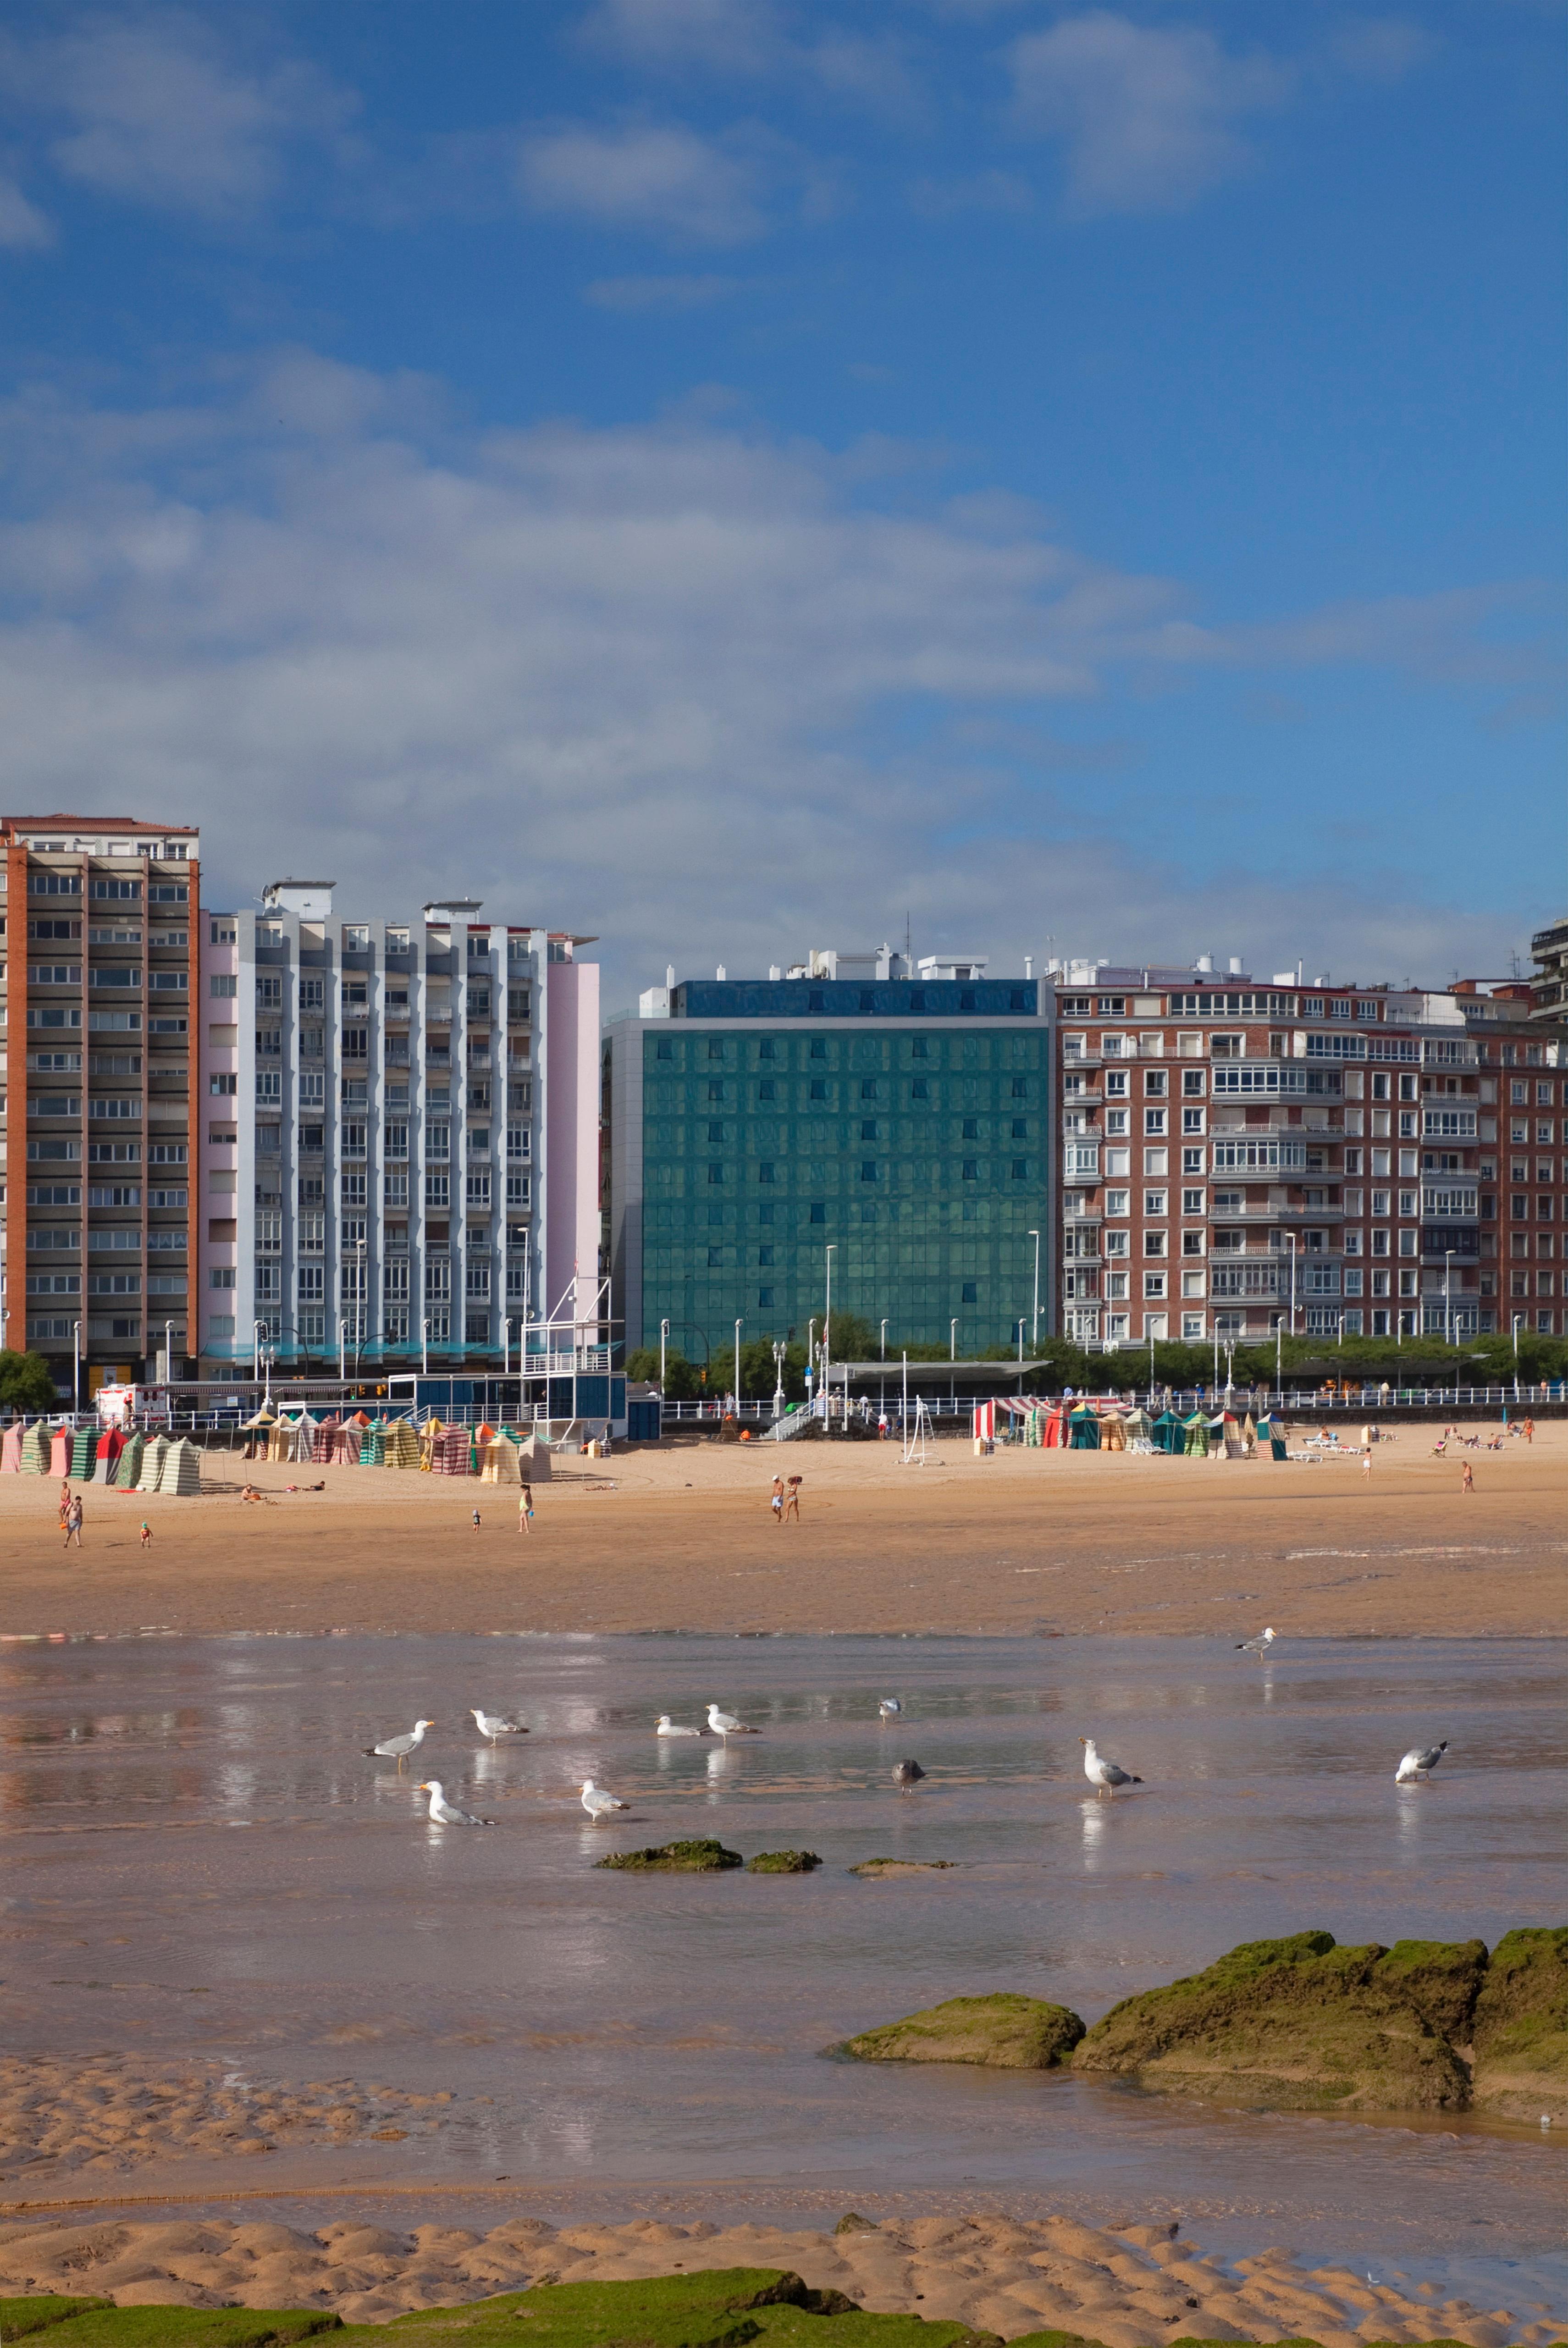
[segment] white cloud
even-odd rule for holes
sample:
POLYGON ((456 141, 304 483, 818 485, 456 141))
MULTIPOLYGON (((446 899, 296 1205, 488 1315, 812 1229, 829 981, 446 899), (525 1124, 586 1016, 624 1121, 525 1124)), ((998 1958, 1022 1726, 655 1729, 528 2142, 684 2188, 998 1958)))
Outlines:
POLYGON ((593 52, 631 71, 746 78, 789 78, 836 98, 882 112, 908 115, 922 105, 909 42, 891 33, 862 34, 830 26, 814 35, 802 35, 770 0, 600 0, 583 26, 583 40, 593 52))
POLYGON ((0 248, 19 252, 42 249, 54 242, 54 231, 51 222, 29 200, 12 176, 0 172, 0 248))
POLYGON ((767 224, 759 201, 761 174, 756 158, 678 126, 630 124, 611 128, 572 124, 527 138, 519 157, 519 183, 525 199, 536 211, 571 214, 603 227, 637 231, 686 242, 732 245, 761 235, 767 224))
POLYGON ((84 15, 64 32, 32 40, 12 37, 0 44, 0 92, 58 126, 48 142, 49 160, 64 176, 124 200, 221 220, 249 214, 275 197, 283 186, 291 151, 303 141, 331 140, 343 131, 355 105, 307 60, 292 57, 241 57, 204 22, 175 10, 134 16, 84 15))
MULTIPOLYGON (((464 438, 440 413, 436 386, 364 375, 297 352, 221 397, 131 416, 77 411, 40 393, 0 411, 29 506, 0 531, 0 686, 13 803, 140 809, 203 823, 213 889, 248 901, 292 839, 345 878, 345 910, 404 909, 417 894, 480 892, 496 913, 599 932, 618 1001, 668 961, 757 968, 811 943, 892 932, 908 906, 926 943, 980 939, 1006 959, 1056 941, 1115 954, 1238 951, 1237 905, 1261 955, 1361 963, 1476 958, 1508 942, 1499 929, 1375 873, 1315 888, 1295 853, 1279 884, 1193 854, 1197 879, 1115 808, 1065 784, 1061 752, 1031 754, 1025 721, 1084 726, 1120 678, 1426 657, 1418 608, 1373 606, 1249 635, 1200 626, 1179 583, 1115 572, 1057 543, 1032 508, 987 498, 921 507, 913 477, 895 514, 877 509, 891 456, 777 443, 704 417, 601 431, 568 424, 464 438), (965 717, 1016 726, 1025 747, 1003 757, 965 717)), ((1425 634, 1456 645, 1476 617, 1447 604, 1425 634)))
POLYGON ((1010 46, 1015 123, 1024 132, 1058 138, 1065 143, 1068 201, 1078 213, 1162 211, 1185 206, 1213 184, 1246 167, 1250 153, 1235 127, 1247 115, 1280 103, 1290 87, 1290 69, 1263 57, 1234 58, 1205 29, 1143 27, 1110 11, 1096 10, 1019 38, 1010 46))

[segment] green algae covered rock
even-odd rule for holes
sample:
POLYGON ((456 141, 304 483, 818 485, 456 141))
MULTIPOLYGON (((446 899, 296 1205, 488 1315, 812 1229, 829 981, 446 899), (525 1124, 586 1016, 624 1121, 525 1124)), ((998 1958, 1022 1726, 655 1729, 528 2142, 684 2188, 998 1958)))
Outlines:
POLYGON ((463 2348, 746 2348, 753 2341, 773 2348, 1001 2348, 1000 2340, 956 2322, 927 2322, 915 2316, 866 2314, 835 2293, 810 2292, 797 2274, 778 2270, 727 2270, 638 2281, 591 2282, 540 2287, 459 2308, 414 2313, 386 2325, 347 2327, 349 2336, 387 2348, 437 2348, 437 2343, 461 2343, 463 2348))
POLYGON ((963 2064, 1042 2071, 1063 2065, 1086 2033, 1079 2016, 1062 2006, 1019 1994, 1001 1993, 981 1997, 958 1997, 849 2039, 840 2051, 860 2060, 963 2064))
POLYGON ((1464 2029, 1482 1975, 1482 1944, 1402 1943, 1393 1952, 1376 1944, 1343 1949, 1325 1931, 1240 1945, 1202 1972, 1122 2002, 1088 2033, 1073 2059, 1082 2071, 1119 2075, 1151 2088, 1281 2109, 1460 2109, 1470 2101, 1468 2066, 1439 2024, 1464 2029))
POLYGON ((854 1866, 849 1871, 853 1875, 872 1879, 918 1873, 954 1870, 957 1863, 941 1859, 915 1860, 883 1856, 872 1858, 854 1866))
POLYGON ((715 1872, 741 1868, 744 1862, 740 1854, 725 1849, 716 1838, 695 1838, 609 1855, 593 1863, 597 1868, 626 1871, 715 1872))
POLYGON ((336 2314, 325 2311, 275 2311, 144 2305, 118 2308, 104 2301, 0 2300, 0 2340, 36 2339, 39 2348, 284 2348, 325 2333, 341 2333, 345 2329, 336 2314), (48 2312, 52 2307, 82 2311, 59 2316, 48 2312), (44 2311, 34 2320, 16 2312, 22 2310, 44 2311), (17 2328, 31 2320, 30 2331, 17 2328))
POLYGON ((822 1863, 819 1855, 807 1850, 785 1849, 779 1851, 758 1853, 748 1862, 748 1872, 769 1874, 802 1874, 816 1870, 822 1863))
POLYGON ((32 2337, 85 2312, 112 2307, 112 2302, 106 2299, 47 2294, 26 2298, 0 2300, 0 2340, 7 2343, 32 2337))
POLYGON ((1534 2120, 1546 2114, 1559 2124, 1568 2117, 1568 1927, 1521 1929, 1507 1933, 1493 1950, 1473 2017, 1473 2095, 1477 2106, 1501 2116, 1534 2120))

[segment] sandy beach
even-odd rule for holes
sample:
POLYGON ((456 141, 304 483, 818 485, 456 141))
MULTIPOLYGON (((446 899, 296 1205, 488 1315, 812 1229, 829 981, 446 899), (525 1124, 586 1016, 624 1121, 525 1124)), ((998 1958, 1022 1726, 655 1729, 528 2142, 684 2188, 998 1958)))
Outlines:
MULTIPOLYGON (((934 1444, 924 1467, 902 1467, 896 1444, 737 1446, 700 1438, 626 1451, 603 1465, 569 1457, 539 1490, 532 1534, 519 1536, 515 1489, 385 1468, 248 1467, 236 1454, 207 1454, 204 1495, 181 1499, 86 1485, 83 1548, 62 1556, 53 1478, 9 1477, 0 1481, 0 1524, 7 1562, 4 1632, 41 1635, 139 1630, 649 1631, 1210 1632, 1233 1622, 1248 1636, 1267 1622, 1301 1635, 1529 1636, 1558 1626, 1568 1540, 1568 1422, 1537 1422, 1533 1442, 1433 1457, 1437 1427, 1410 1426, 1375 1447, 1368 1476, 1357 1453, 1238 1462, 1007 1448, 982 1459, 958 1439, 934 1444), (804 1476, 800 1522, 775 1528, 766 1500, 774 1472, 804 1476), (247 1472, 264 1497, 259 1505, 238 1498, 247 1472), (1461 1491, 1462 1461, 1473 1467, 1475 1491, 1461 1491)), ((1496 1421, 1466 1426, 1489 1439, 1496 1421)))
POLYGON ((542 2219, 515 2217, 485 2232, 428 2221, 406 2231, 343 2218, 310 2230, 266 2220, 15 2221, 0 2226, 0 2282, 12 2289, 94 2291, 120 2303, 323 2307, 360 2323, 548 2281, 617 2281, 705 2268, 775 2267, 794 2271, 811 2287, 838 2289, 868 2310, 959 2321, 1008 2339, 1046 2326, 1082 2332, 1113 2348, 1151 2348, 1178 2332, 1208 2339, 1274 2343, 1306 2336, 1332 2348, 1448 2338, 1482 2348, 1556 2341, 1562 2330, 1530 2307, 1489 2309, 1341 2267, 1305 2268, 1281 2248, 1229 2264, 1169 2225, 1131 2224, 1100 2230, 1062 2215, 1032 2221, 981 2212, 863 2222, 842 2232, 642 2220, 554 2228, 542 2219))

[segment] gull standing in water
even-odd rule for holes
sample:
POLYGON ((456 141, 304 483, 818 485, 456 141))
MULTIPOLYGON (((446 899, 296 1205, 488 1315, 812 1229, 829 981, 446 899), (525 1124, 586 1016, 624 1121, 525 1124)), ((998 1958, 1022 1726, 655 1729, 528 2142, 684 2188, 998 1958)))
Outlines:
POLYGON ((883 1725, 902 1715, 903 1707, 901 1699, 894 1696, 889 1696, 879 1700, 878 1713, 883 1725))
POLYGON ((915 1759, 904 1759, 895 1765, 892 1773, 893 1782, 903 1791, 907 1792, 916 1784, 926 1777, 927 1774, 915 1759))
POLYGON ((500 1736, 505 1735, 529 1733, 525 1725, 511 1716, 489 1714, 481 1708, 474 1707, 470 1711, 480 1734, 487 1737, 493 1746, 500 1736))
POLYGON ((655 1733, 660 1738, 698 1738, 705 1733, 702 1727, 675 1724, 666 1713, 658 1716, 655 1733))
POLYGON ((386 1738, 369 1748, 363 1748, 366 1757, 390 1757, 396 1759, 400 1772, 408 1755, 419 1746, 428 1729, 437 1725, 433 1720, 418 1719, 411 1732, 386 1738))
POLYGON ((441 1780, 422 1782, 418 1789, 429 1795, 428 1817, 432 1823, 462 1827, 487 1827, 495 1825, 495 1820, 469 1813, 446 1799, 441 1780))
POLYGON ((1237 1643, 1235 1651, 1263 1657, 1266 1657, 1276 1637, 1274 1630, 1271 1627, 1264 1629, 1260 1637, 1243 1643, 1237 1643))
POLYGON ((1448 1748, 1447 1739, 1430 1748, 1412 1748, 1401 1757, 1396 1776, 1396 1784, 1418 1782, 1423 1774, 1429 1776, 1440 1762, 1448 1748))
POLYGON ((1099 1755, 1095 1740, 1088 1738, 1079 1738, 1085 1749, 1084 1774, 1096 1787, 1098 1793, 1108 1790, 1113 1797, 1117 1787, 1130 1784, 1142 1784, 1140 1776, 1127 1772, 1116 1762, 1099 1755))
POLYGON ((721 1711, 716 1703, 710 1703, 707 1707, 707 1726, 716 1734, 727 1740, 729 1735, 755 1735, 761 1733, 741 1721, 737 1715, 721 1711))
POLYGON ((631 1805, 599 1787, 590 1779, 583 1782, 581 1789, 582 1805, 592 1823, 598 1825, 614 1811, 629 1811, 631 1805))

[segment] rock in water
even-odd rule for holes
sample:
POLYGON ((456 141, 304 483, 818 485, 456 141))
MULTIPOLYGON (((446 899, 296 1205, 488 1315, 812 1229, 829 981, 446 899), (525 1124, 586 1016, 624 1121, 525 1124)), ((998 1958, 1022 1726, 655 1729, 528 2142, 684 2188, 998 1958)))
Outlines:
POLYGON ((1521 1929, 1509 1932, 1493 1949, 1473 2017, 1473 2094, 1476 2106, 1501 2116, 1532 2121, 1548 2115, 1557 2123, 1568 2118, 1568 1927, 1521 1929))
POLYGON ((661 1847, 652 1847, 610 1855, 595 1862, 597 1868, 630 1871, 716 1872, 742 1867, 742 1856, 723 1847, 716 1838, 699 1838, 672 1842, 661 1847))
POLYGON ((1085 2034, 1085 2025, 1076 2013, 1057 2004, 1015 1993, 997 1993, 986 1996, 955 1998, 848 2040, 841 2051, 860 2060, 947 2063, 1042 2070, 1062 2065, 1085 2034))
POLYGON ((1236 2104, 1287 2109, 1460 2109, 1470 2103, 1469 2071, 1446 2033, 1466 2029, 1485 1964, 1484 1945, 1418 1942, 1341 1949, 1327 1932, 1303 1932, 1288 1938, 1242 1944, 1203 1972, 1123 2002, 1094 2026, 1077 2051, 1074 2067, 1130 2076, 1141 2085, 1236 2104))
POLYGON ((801 1874, 812 1871, 821 1865, 820 1856, 810 1851, 795 1849, 757 1854, 748 1863, 748 1871, 774 1874, 801 1874))

